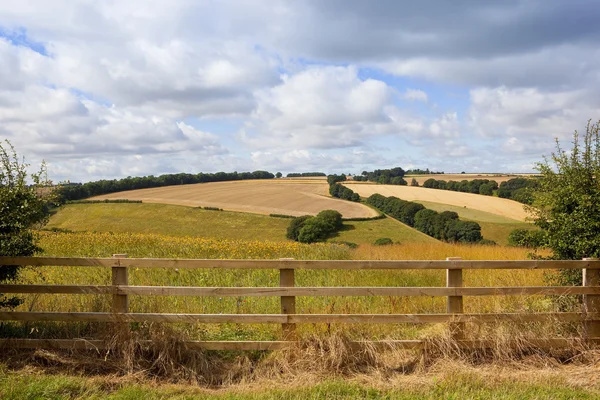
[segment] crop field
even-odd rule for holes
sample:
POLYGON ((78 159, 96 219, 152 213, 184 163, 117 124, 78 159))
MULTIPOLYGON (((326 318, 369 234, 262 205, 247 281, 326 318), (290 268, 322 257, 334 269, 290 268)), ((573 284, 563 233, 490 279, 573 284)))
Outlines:
POLYGON ((426 180, 431 179, 450 181, 456 181, 480 179, 487 179, 496 181, 499 184, 514 178, 523 177, 531 177, 536 175, 528 174, 483 174, 468 173, 464 174, 441 174, 419 175, 407 175, 403 178, 409 182, 411 181, 414 177, 421 186, 426 180))
POLYGON ((474 194, 427 188, 395 185, 363 184, 353 184, 349 182, 345 182, 344 184, 362 197, 368 197, 373 194, 378 193, 384 196, 395 196, 401 199, 411 201, 424 201, 450 205, 494 214, 521 222, 525 221, 528 216, 524 209, 523 204, 510 200, 496 197, 474 194))
POLYGON ((329 209, 337 210, 346 218, 356 218, 377 216, 377 212, 361 204, 350 202, 329 197, 327 183, 319 179, 280 179, 278 180, 255 180, 199 184, 164 187, 121 192, 94 197, 93 199, 118 199, 141 200, 146 203, 158 203, 190 206, 217 207, 227 210, 263 214, 283 214, 296 216, 305 215, 315 215, 322 210, 329 209))

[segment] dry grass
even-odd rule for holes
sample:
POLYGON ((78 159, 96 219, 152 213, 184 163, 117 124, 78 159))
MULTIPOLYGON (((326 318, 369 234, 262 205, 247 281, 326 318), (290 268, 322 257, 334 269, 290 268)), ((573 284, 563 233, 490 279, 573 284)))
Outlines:
POLYGON ((510 218, 519 221, 525 221, 528 216, 522 204, 512 200, 489 196, 443 190, 418 187, 393 185, 363 184, 353 184, 346 181, 345 185, 357 193, 362 197, 368 197, 373 194, 378 193, 384 196, 395 196, 404 200, 413 201, 425 201, 445 204, 482 211, 510 218))
POLYGON ((96 197, 92 199, 118 199, 141 200, 147 203, 158 203, 191 206, 205 206, 216 207, 232 211, 238 211, 263 214, 282 214, 298 216, 307 214, 314 215, 325 209, 333 209, 338 211, 346 218, 372 217, 378 215, 376 211, 361 204, 332 198, 328 194, 328 184, 320 180, 282 180, 255 180, 174 186, 120 192, 96 197))

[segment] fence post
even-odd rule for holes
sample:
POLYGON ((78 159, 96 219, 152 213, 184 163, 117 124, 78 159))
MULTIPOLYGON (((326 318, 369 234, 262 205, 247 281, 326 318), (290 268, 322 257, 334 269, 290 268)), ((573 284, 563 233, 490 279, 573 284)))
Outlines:
MULTIPOLYGON (((112 284, 116 290, 116 286, 128 286, 128 268, 120 265, 119 259, 127 258, 129 256, 126 254, 114 254, 113 256, 116 260, 116 264, 112 268, 112 284)), ((113 313, 128 313, 128 295, 124 294, 117 294, 115 289, 115 293, 113 293, 112 310, 113 313)))
MULTIPOLYGON (((593 295, 587 294, 583 296, 583 313, 600 313, 600 295, 593 295)), ((583 286, 600 286, 600 269, 595 269, 586 268, 582 270, 583 280, 583 286)), ((600 321, 597 319, 586 319, 584 321, 584 332, 585 338, 600 338, 600 321)), ((600 259, 594 258, 583 258, 583 261, 597 261, 600 259)))
MULTIPOLYGON (((446 279, 447 281, 447 287, 463 287, 463 269, 447 269, 446 279)), ((463 296, 447 296, 447 313, 455 314, 459 314, 463 313, 463 296)), ((464 339, 464 334, 465 324, 461 322, 451 323, 450 328, 454 339, 464 339)), ((450 262, 463 260, 461 257, 447 257, 445 260, 450 262)))
MULTIPOLYGON (((280 268, 280 287, 295 287, 295 269, 290 269, 280 268)), ((281 314, 296 314, 295 303, 296 301, 295 296, 281 296, 281 314)), ((296 325, 292 323, 283 323, 282 326, 283 340, 296 340, 296 325)), ((293 258, 281 258, 280 261, 293 261, 293 258)))

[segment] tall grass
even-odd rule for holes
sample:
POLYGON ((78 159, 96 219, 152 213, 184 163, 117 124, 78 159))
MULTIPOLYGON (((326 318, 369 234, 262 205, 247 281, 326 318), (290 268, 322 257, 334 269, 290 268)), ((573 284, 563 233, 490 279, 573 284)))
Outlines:
MULTIPOLYGON (((363 245, 353 250, 345 246, 325 243, 308 245, 291 242, 271 242, 224 240, 144 234, 77 233, 41 232, 39 244, 48 256, 73 256, 108 257, 116 253, 127 253, 130 257, 236 259, 268 259, 287 258, 304 259, 441 260, 451 256, 471 260, 515 260, 527 258, 526 250, 499 246, 460 245, 441 243, 412 243, 408 245, 377 246, 363 245)), ((221 297, 161 296, 130 296, 131 312, 228 314, 245 313, 280 313, 279 297, 221 297)), ((142 269, 130 268, 130 285, 147 285, 223 287, 247 286, 252 287, 271 287, 280 284, 277 270, 208 270, 142 269)), ((446 299, 442 297, 297 297, 297 313, 439 313, 446 311, 446 299)), ((376 271, 368 270, 297 270, 296 286, 445 286, 445 272, 441 270, 376 271)), ((303 324, 299 333, 307 335, 315 333, 338 331, 356 338, 387 338, 402 339, 428 336, 436 332, 436 327, 405 324, 369 325, 303 324)), ((41 267, 26 269, 20 278, 22 283, 71 284, 88 284, 105 285, 110 283, 110 269, 91 267, 41 267)), ((109 311, 111 298, 103 295, 25 295, 20 310, 43 311, 109 311)), ((209 340, 226 339, 278 339, 281 327, 274 325, 190 324, 177 327, 193 338, 209 340)), ((465 312, 552 311, 554 305, 543 296, 465 297, 465 312)), ((542 271, 465 270, 465 286, 535 286, 544 284, 542 271)), ((90 332, 90 325, 55 324, 53 329, 58 336, 80 335, 90 332)), ((28 324, 27 328, 30 336, 48 334, 48 324, 28 324)))

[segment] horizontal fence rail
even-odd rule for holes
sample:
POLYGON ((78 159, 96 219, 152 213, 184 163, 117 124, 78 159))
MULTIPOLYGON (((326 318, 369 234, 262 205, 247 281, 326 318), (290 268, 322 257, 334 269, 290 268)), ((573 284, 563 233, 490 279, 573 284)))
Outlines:
MULTIPOLYGON (((589 259, 570 261, 468 261, 453 257, 440 261, 340 261, 279 259, 281 260, 214 260, 129 258, 125 255, 116 255, 111 258, 23 257, 0 257, 0 265, 78 267, 99 267, 112 268, 111 285, 0 284, 0 293, 45 294, 112 295, 112 312, 66 312, 0 311, 0 321, 39 321, 125 323, 137 322, 178 323, 193 323, 282 324, 282 341, 185 341, 189 349, 222 350, 270 350, 287 348, 297 340, 296 325, 309 323, 412 324, 448 323, 458 346, 472 348, 494 347, 494 342, 487 340, 465 340, 463 336, 465 323, 490 324, 505 321, 520 323, 553 321, 579 323, 583 325, 584 338, 541 338, 527 341, 527 345, 538 347, 567 347, 580 340, 590 343, 600 343, 600 259, 589 259), (447 297, 447 313, 434 314, 296 314, 296 298, 305 296, 407 296, 447 297), (180 286, 141 286, 129 285, 129 267, 142 268, 195 269, 266 269, 279 270, 279 286, 267 287, 202 287, 180 286), (133 296, 281 297, 281 314, 204 314, 132 313, 129 309, 129 298, 133 296), (330 270, 446 270, 446 287, 295 287, 295 270, 330 270), (566 296, 571 295, 583 295, 581 312, 523 313, 463 313, 463 296, 522 296, 526 295, 566 296), (487 270, 491 269, 535 270, 579 269, 583 271, 583 286, 463 287, 463 270, 487 270)), ((0 346, 16 348, 51 348, 96 349, 104 348, 107 344, 100 340, 66 339, 0 339, 0 346)), ((429 345, 427 340, 390 340, 367 342, 378 348, 424 349, 429 345)), ((365 342, 351 342, 358 347, 365 342)))

